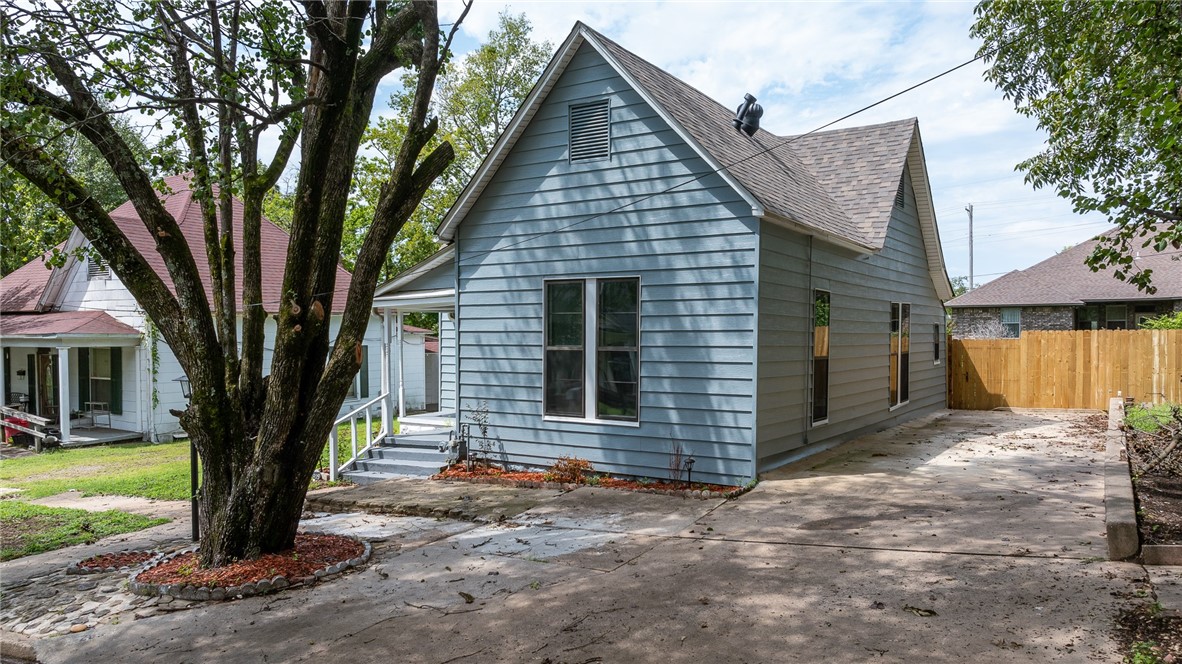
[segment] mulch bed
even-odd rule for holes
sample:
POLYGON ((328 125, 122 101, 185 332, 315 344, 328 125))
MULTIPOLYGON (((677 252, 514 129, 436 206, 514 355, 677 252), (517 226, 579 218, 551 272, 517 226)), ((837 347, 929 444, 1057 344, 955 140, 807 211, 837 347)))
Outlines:
POLYGON ((93 556, 77 563, 77 567, 83 570, 101 571, 109 569, 117 569, 136 566, 146 562, 158 555, 155 551, 124 551, 93 556))
POLYGON ((641 481, 593 474, 579 482, 555 482, 546 472, 536 471, 509 471, 497 466, 480 463, 473 464, 473 469, 469 471, 464 463, 456 463, 431 478, 439 480, 454 480, 479 482, 492 480, 496 483, 524 487, 546 487, 557 484, 567 487, 577 485, 633 491, 659 493, 689 493, 722 497, 731 497, 742 492, 741 487, 698 483, 673 482, 667 481, 641 481))
POLYGON ((1182 478, 1155 474, 1139 476, 1135 481, 1136 492, 1139 505, 1139 525, 1143 544, 1182 544, 1182 478))
POLYGON ((293 582, 313 576, 316 571, 363 555, 364 544, 346 536, 302 533, 297 535, 294 549, 275 554, 264 555, 254 560, 246 560, 215 568, 201 569, 195 552, 185 553, 140 573, 135 580, 139 582, 163 585, 180 584, 202 588, 230 588, 281 576, 293 582))

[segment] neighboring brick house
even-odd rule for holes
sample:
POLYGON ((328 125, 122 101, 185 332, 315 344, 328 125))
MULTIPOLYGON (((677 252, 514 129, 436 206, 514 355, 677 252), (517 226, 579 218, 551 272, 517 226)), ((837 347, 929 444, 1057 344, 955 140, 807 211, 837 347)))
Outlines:
POLYGON ((1085 264, 1085 258, 1092 253, 1097 241, 1093 239, 1070 248, 1027 269, 1014 271, 946 303, 952 313, 951 335, 956 338, 1016 338, 1025 330, 1135 329, 1145 319, 1182 310, 1182 253, 1170 247, 1164 252, 1156 252, 1151 248, 1139 249, 1134 264, 1141 269, 1152 269, 1152 283, 1156 288, 1154 295, 1139 291, 1136 286, 1116 279, 1110 270, 1094 272, 1085 264))

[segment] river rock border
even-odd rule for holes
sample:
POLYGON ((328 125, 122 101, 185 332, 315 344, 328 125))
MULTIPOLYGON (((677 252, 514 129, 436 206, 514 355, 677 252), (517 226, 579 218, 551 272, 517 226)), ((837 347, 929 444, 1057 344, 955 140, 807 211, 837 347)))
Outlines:
MULTIPOLYGON (((157 584, 137 581, 136 577, 141 573, 183 554, 196 551, 198 546, 191 546, 161 557, 142 569, 134 571, 128 578, 128 590, 135 594, 147 596, 167 596, 190 601, 220 601, 245 598, 250 596, 267 594, 291 587, 308 586, 341 573, 348 569, 362 565, 369 560, 372 554, 372 546, 370 542, 353 537, 364 546, 363 552, 357 556, 314 571, 311 575, 289 579, 281 575, 231 587, 206 587, 187 584, 157 584)), ((314 534, 330 534, 326 533, 309 533, 314 534)))
POLYGON ((67 575, 83 575, 126 571, 133 570, 137 573, 148 567, 154 566, 165 560, 165 553, 156 550, 128 549, 106 554, 97 555, 119 555, 135 553, 153 553, 152 557, 142 562, 132 565, 126 565, 118 567, 110 567, 102 568, 81 566, 81 561, 72 562, 65 570, 67 575))

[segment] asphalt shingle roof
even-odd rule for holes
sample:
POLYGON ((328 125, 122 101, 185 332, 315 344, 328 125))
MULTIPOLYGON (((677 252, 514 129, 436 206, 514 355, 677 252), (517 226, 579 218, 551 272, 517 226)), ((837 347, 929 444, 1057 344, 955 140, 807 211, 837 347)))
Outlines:
POLYGON ((1111 269, 1094 272, 1083 262, 1092 252, 1099 240, 1093 239, 1079 244, 1024 270, 1011 272, 948 302, 947 306, 955 308, 980 307, 1067 305, 1079 306, 1087 302, 1182 299, 1182 254, 1171 248, 1159 253, 1151 247, 1138 249, 1135 265, 1141 269, 1152 269, 1152 284, 1158 291, 1153 295, 1138 290, 1136 286, 1116 279, 1111 269))
POLYGON ((773 214, 871 249, 882 248, 894 198, 917 123, 915 118, 877 125, 783 137, 761 130, 750 138, 730 126, 734 113, 691 86, 646 61, 597 32, 583 27, 683 128, 773 214))
POLYGON ((25 314, 6 314, 0 318, 0 335, 7 337, 18 336, 44 336, 51 337, 65 335, 105 335, 140 336, 140 331, 115 319, 104 311, 64 311, 60 312, 25 314))

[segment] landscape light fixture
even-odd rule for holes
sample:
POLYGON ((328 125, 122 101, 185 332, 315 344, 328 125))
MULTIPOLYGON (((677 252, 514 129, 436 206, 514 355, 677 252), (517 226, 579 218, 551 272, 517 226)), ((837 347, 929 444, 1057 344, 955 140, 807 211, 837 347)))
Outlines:
MULTIPOLYGON (((198 467, 199 463, 196 447, 190 437, 190 483, 191 521, 192 541, 198 541, 200 536, 199 509, 197 498, 199 485, 198 480, 198 467)), ((183 397, 187 400, 191 399, 192 393, 190 380, 185 374, 173 380, 180 384, 183 397)))
POLYGON ((732 121, 734 128, 744 133, 749 137, 753 136, 759 128, 759 120, 763 113, 762 107, 756 103, 756 98, 748 93, 744 95, 744 102, 738 107, 735 117, 732 121))
POLYGON ((190 381, 186 374, 172 380, 179 383, 182 392, 182 396, 186 399, 191 399, 192 394, 190 381))

